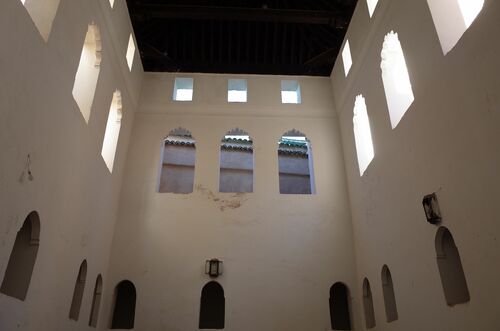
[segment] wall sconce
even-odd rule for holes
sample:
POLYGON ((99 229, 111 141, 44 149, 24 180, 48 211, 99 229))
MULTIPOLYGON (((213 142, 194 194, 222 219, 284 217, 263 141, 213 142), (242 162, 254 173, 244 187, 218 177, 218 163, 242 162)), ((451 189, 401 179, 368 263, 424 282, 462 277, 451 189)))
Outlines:
POLYGON ((436 194, 434 193, 424 196, 424 197, 422 202, 426 216, 428 222, 432 224, 437 224, 442 221, 440 220, 442 219, 440 210, 436 194))
POLYGON ((205 274, 207 274, 211 277, 217 277, 222 274, 223 268, 223 262, 215 258, 208 260, 206 260, 205 270, 205 274))

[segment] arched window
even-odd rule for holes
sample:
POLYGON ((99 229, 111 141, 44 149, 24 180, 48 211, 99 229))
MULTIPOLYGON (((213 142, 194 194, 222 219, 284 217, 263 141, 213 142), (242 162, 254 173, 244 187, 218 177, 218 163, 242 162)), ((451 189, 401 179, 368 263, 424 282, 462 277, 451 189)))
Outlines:
POLYGON ((363 304, 365 319, 365 324, 367 329, 370 329, 376 326, 375 316, 372 295, 370 285, 370 284, 367 278, 364 278, 363 285, 363 304))
POLYGON ((128 280, 124 280, 119 283, 116 287, 115 292, 115 299, 111 329, 130 329, 134 328, 135 313, 136 301, 136 290, 134 284, 128 280))
POLYGON ((479 14, 484 6, 484 0, 427 0, 432 16, 441 45, 444 54, 446 55, 457 43, 479 14))
POLYGON ((89 326, 94 327, 94 329, 97 325, 99 315, 100 303, 102 295, 102 276, 99 274, 96 280, 95 286, 94 288, 93 297, 90 316, 89 321, 89 326))
POLYGON ((39 246, 40 234, 40 220, 37 212, 33 210, 26 218, 21 228, 17 234, 0 290, 1 293, 24 301, 26 297, 32 276, 39 246))
POLYGON ((398 315, 396 302, 393 284, 392 277, 389 268, 385 264, 382 269, 382 273, 381 273, 383 293, 384 299, 385 307, 387 322, 391 322, 398 319, 398 315))
POLYGON ((388 105, 389 112, 392 128, 396 127, 414 100, 414 97, 404 55, 400 42, 398 38, 398 34, 392 31, 385 36, 381 56, 381 68, 384 88, 388 105))
POLYGON ((69 315, 69 318, 76 321, 78 320, 85 286, 87 271, 87 263, 85 259, 81 264, 79 270, 76 281, 69 315))
POLYGON ((451 306, 462 303, 468 302, 470 298, 466 280, 458 250, 456 246, 452 235, 448 229, 444 227, 440 227, 437 232, 435 240, 435 245, 437 257, 437 262, 440 274, 442 284, 447 304, 451 306))
POLYGON ((122 106, 122 101, 121 92, 117 90, 114 92, 113 97, 108 116, 106 128, 102 146, 101 155, 103 158, 109 171, 112 172, 117 148, 123 113, 122 106))
POLYGON ((251 138, 247 132, 239 129, 233 129, 225 134, 221 141, 220 154, 219 192, 253 192, 253 168, 254 164, 253 153, 253 143, 251 138))
POLYGON ((21 0, 21 1, 29 14, 43 39, 47 42, 52 28, 52 25, 56 15, 60 1, 61 0, 21 0))
POLYGON ((350 310, 349 306, 349 302, 350 298, 348 289, 343 283, 337 282, 330 289, 330 295, 329 302, 330 310, 331 326, 332 330, 351 330, 350 310))
POLYGON ((280 139, 278 143, 279 182, 281 194, 314 194, 315 192, 311 143, 303 133, 295 130, 292 130, 285 133, 280 139))
POLYGON ((76 74, 72 94, 86 122, 88 123, 90 117, 91 109, 93 102, 97 84, 102 56, 102 48, 100 30, 96 24, 92 23, 88 27, 82 51, 78 68, 76 74))
POLYGON ((221 285, 215 281, 211 281, 204 286, 202 290, 200 309, 199 329, 224 329, 225 315, 225 302, 224 291, 221 285))
POLYGON ((374 157, 374 151, 369 120, 365 100, 361 94, 356 97, 353 115, 353 128, 355 137, 355 141, 360 175, 361 177, 374 157))
POLYGON ((196 152, 195 145, 196 141, 187 129, 179 128, 171 131, 165 139, 162 148, 160 173, 158 187, 158 192, 163 193, 169 192, 172 193, 189 193, 193 192, 195 165, 195 160, 196 152))

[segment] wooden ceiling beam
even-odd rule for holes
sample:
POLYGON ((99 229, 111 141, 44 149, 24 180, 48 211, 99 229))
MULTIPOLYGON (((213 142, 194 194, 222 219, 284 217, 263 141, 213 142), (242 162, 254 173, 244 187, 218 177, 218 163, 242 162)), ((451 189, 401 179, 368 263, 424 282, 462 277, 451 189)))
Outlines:
POLYGON ((302 10, 280 9, 258 8, 218 7, 181 5, 157 4, 136 4, 132 13, 133 18, 140 21, 150 18, 162 19, 205 20, 232 21, 267 22, 304 24, 316 24, 333 26, 337 28, 345 28, 348 23, 344 18, 350 14, 343 10, 332 11, 312 10, 302 10))

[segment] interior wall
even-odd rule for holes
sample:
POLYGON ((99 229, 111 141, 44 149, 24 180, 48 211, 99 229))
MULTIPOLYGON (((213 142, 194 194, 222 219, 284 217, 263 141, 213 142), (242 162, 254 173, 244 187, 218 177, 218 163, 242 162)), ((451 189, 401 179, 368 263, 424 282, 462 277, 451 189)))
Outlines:
POLYGON ((366 1, 362 0, 358 4, 347 35, 352 50, 353 66, 346 79, 339 56, 331 78, 341 128, 353 222, 353 229, 358 273, 355 287, 359 289, 365 276, 370 280, 373 295, 377 325, 375 330, 500 330, 500 321, 498 317, 500 268, 496 262, 500 259, 498 218, 500 189, 498 141, 500 137, 500 63, 500 45, 496 37, 500 30, 500 2, 492 0, 486 0, 482 11, 452 51, 444 57, 427 1, 399 0, 380 0, 371 20, 367 13, 366 1), (471 297, 470 302, 451 307, 446 304, 438 270, 434 241, 437 227, 427 223, 422 203, 423 196, 436 191, 444 224, 451 232, 460 254, 471 297), (392 131, 381 77, 380 53, 385 35, 392 30, 399 34, 415 96, 415 100, 396 128, 392 131), (376 156, 361 178, 358 171, 352 120, 355 96, 362 93, 366 100, 376 156), (386 322, 380 273, 385 263, 391 269, 399 319, 391 323, 386 322))
MULTIPOLYGON (((228 75, 182 74, 182 77, 194 76, 194 100, 190 102, 171 101, 175 74, 146 73, 129 149, 111 262, 112 275, 107 279, 108 284, 116 284, 122 279, 130 279, 137 287, 135 331, 197 330, 202 287, 211 279, 204 273, 205 261, 213 257, 224 261, 224 274, 216 279, 224 288, 226 310, 225 328, 229 330, 291 330, 330 330, 329 289, 335 282, 342 281, 351 289, 353 309, 358 305, 356 284, 351 281, 355 275, 350 214, 338 123, 328 78, 298 77, 302 93, 302 105, 281 105, 280 80, 285 77, 267 76, 244 76, 248 81, 248 103, 229 104, 226 100, 228 75), (163 139, 171 130, 180 127, 187 129, 196 137, 195 189, 192 194, 157 193, 156 189, 163 139), (317 179, 315 195, 279 195, 278 142, 282 134, 293 129, 305 133, 313 146, 314 172, 317 179), (254 149, 253 193, 219 193, 220 137, 233 128, 244 130, 252 137, 254 149)), ((109 316, 110 297, 106 296, 104 302, 105 316, 109 316)))
MULTIPOLYGON (((36 210, 40 217, 40 239, 38 253, 26 300, 22 301, 0 294, 0 330, 87 330, 93 289, 97 274, 102 273, 105 280, 108 276, 108 263, 126 152, 143 72, 140 61, 135 61, 132 73, 128 70, 125 57, 127 40, 132 29, 124 0, 117 1, 112 12, 108 0, 61 1, 47 42, 43 39, 20 0, 1 0, 0 5, 0 72, 0 206, 0 280, 3 278, 16 235, 30 211, 36 210), (86 123, 72 95, 72 88, 88 26, 92 22, 99 24, 103 45, 103 56, 98 84, 89 123, 86 123), (122 92, 124 112, 114 171, 110 174, 100 154, 106 122, 113 93, 117 88, 122 92), (69 320, 69 314, 74 287, 80 264, 85 258, 89 264, 79 322, 69 320), (28 153, 30 155, 33 180, 29 179, 26 166, 28 153)), ((105 287, 104 296, 113 293, 105 287)))

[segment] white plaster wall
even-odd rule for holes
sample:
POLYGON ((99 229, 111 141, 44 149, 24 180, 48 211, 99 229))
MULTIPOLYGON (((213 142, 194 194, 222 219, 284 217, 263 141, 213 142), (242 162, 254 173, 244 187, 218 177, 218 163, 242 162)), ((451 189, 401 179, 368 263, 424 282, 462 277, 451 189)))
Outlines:
MULTIPOLYGON (((117 1, 112 13, 108 1, 94 0, 83 1, 61 0, 47 44, 42 38, 20 0, 1 0, 0 5, 0 151, 0 276, 2 280, 17 232, 30 211, 37 210, 41 221, 40 247, 27 297, 25 302, 0 294, 0 330, 88 330, 91 297, 97 274, 101 273, 106 281, 108 277, 108 263, 125 157, 143 71, 138 60, 130 74, 125 61, 126 45, 131 27, 124 0, 117 1), (90 121, 86 124, 72 96, 72 88, 87 28, 90 21, 99 24, 103 42, 103 59, 90 121), (124 113, 114 172, 110 175, 100 154, 112 93, 118 88, 122 91, 124 113), (75 282, 80 264, 86 258, 89 266, 79 322, 70 321, 68 317, 75 282), (31 155, 34 182, 19 180, 25 165, 27 154, 31 155), (120 28, 111 28, 116 23, 120 28)), ((111 293, 105 286, 104 295, 111 293)))
POLYGON ((500 2, 493 0, 486 0, 483 11, 451 52, 443 55, 427 2, 410 0, 380 0, 373 18, 369 18, 366 2, 361 0, 358 5, 347 34, 351 47, 354 65, 345 79, 340 57, 334 68, 331 79, 341 128, 353 218, 354 236, 358 273, 355 287, 361 289, 363 277, 367 276, 371 282, 377 325, 376 330, 454 330, 500 330, 499 306, 500 250, 498 239, 500 228, 498 223, 500 187, 498 142, 500 137, 500 47, 497 36, 500 31, 500 2), (446 305, 435 257, 434 238, 437 228, 427 223, 421 202, 424 195, 435 191, 438 196, 443 216, 443 225, 449 228, 459 249, 471 297, 471 302, 453 307, 446 305), (391 129, 380 69, 380 53, 384 36, 391 30, 398 31, 416 99, 396 129, 391 129), (370 119, 375 151, 375 157, 363 176, 359 177, 352 126, 352 114, 355 96, 361 93, 365 96, 370 119), (399 320, 389 324, 385 322, 381 282, 381 271, 384 264, 389 266, 394 284, 399 320))
MULTIPOLYGON (((280 98, 280 77, 248 76, 248 104, 227 104, 227 79, 234 76, 218 75, 181 75, 194 77, 194 102, 171 102, 175 74, 149 74, 145 76, 139 109, 136 115, 127 162, 111 261, 112 274, 105 279, 107 289, 123 279, 132 280, 137 289, 135 330, 149 331, 172 330, 194 330, 198 328, 199 302, 202 288, 210 279, 203 273, 205 260, 215 257, 224 261, 225 272, 218 280, 224 288, 226 300, 226 330, 270 330, 330 330, 328 301, 330 285, 338 281, 346 282, 351 291, 356 317, 358 304, 356 284, 351 281, 355 277, 350 214, 338 123, 328 78, 300 77, 302 105, 282 105, 280 98), (195 191, 191 194, 156 193, 156 186, 163 139, 173 128, 187 128, 196 139, 195 191), (277 143, 282 134, 292 129, 303 131, 314 147, 314 170, 316 178, 316 195, 279 195, 277 143), (245 194, 218 193, 220 137, 235 126, 251 134, 254 144, 254 192, 245 194)), ((106 294, 103 306, 108 325, 111 320, 111 297, 106 294)))

